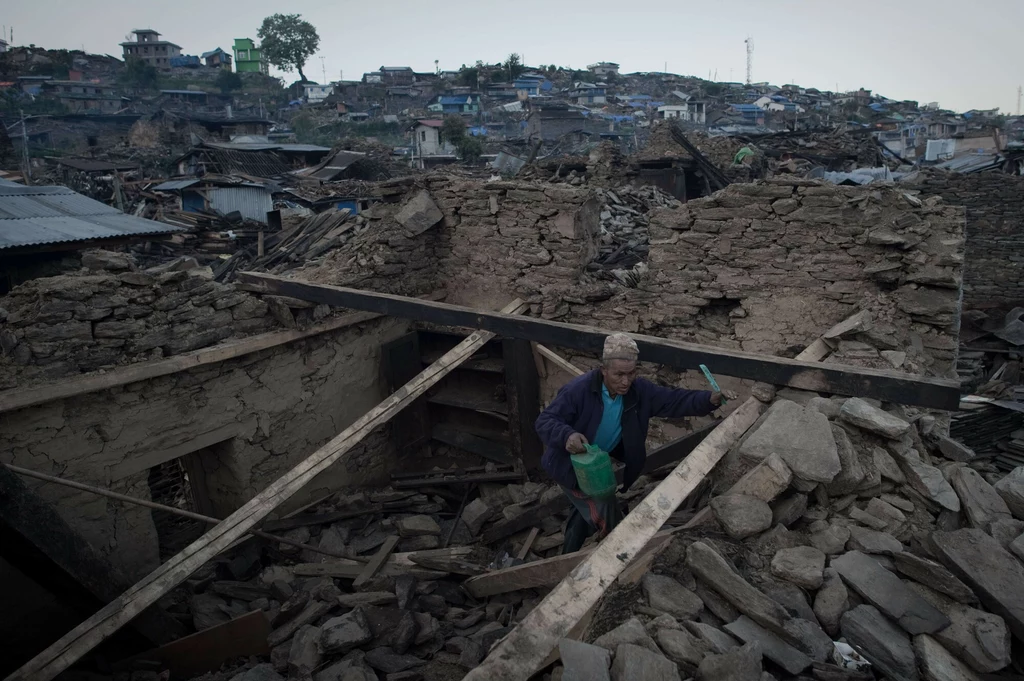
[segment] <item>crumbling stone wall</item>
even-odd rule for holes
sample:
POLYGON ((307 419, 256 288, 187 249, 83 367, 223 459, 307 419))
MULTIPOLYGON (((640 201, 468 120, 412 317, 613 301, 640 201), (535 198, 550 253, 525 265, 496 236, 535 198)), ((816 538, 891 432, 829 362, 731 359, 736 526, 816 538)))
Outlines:
MULTIPOLYGON (((407 332, 406 322, 384 318, 224 362, 75 398, 61 400, 4 414, 0 419, 0 460, 149 500, 148 469, 162 459, 184 455, 192 445, 214 446, 203 451, 201 459, 211 499, 218 513, 225 516, 382 401, 385 395, 379 377, 379 346, 407 332)), ((157 538, 150 510, 28 479, 42 497, 52 502, 67 522, 114 562, 137 579, 158 564, 157 538)), ((305 487, 304 498, 313 498, 349 486, 385 482, 397 464, 384 428, 364 440, 348 457, 305 487)))
POLYGON ((126 254, 95 250, 82 256, 83 269, 56 276, 29 280, 0 298, 0 389, 141 361, 156 359, 213 345, 229 337, 252 335, 279 326, 264 300, 236 288, 210 280, 208 269, 154 273, 138 271, 126 254))
POLYGON ((933 172, 925 174, 916 183, 923 194, 942 197, 946 204, 964 207, 966 211, 967 239, 964 281, 964 306, 968 309, 983 309, 992 308, 1006 310, 1024 304, 1024 177, 995 173, 962 174, 933 172))

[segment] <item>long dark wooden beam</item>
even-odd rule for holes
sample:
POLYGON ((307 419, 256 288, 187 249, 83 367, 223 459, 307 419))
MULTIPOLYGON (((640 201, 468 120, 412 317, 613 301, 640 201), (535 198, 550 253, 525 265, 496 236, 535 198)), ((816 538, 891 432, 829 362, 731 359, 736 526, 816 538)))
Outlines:
MULTIPOLYGON (((733 350, 637 334, 630 334, 638 343, 642 360, 689 370, 704 364, 714 373, 832 394, 872 398, 890 402, 952 411, 958 409, 960 394, 958 381, 835 364, 823 364, 733 350)), ((490 331, 501 336, 598 353, 610 331, 600 328, 505 314, 413 298, 287 279, 274 275, 247 272, 238 274, 238 280, 254 291, 289 296, 314 302, 402 318, 490 331)))

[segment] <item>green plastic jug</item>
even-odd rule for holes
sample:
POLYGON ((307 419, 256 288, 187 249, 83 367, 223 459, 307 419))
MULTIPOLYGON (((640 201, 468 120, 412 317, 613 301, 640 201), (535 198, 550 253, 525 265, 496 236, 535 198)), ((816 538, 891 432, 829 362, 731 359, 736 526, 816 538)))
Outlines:
POLYGON ((585 453, 571 455, 571 459, 580 490, 585 494, 593 498, 602 498, 614 496, 617 485, 609 454, 596 445, 587 444, 585 453))

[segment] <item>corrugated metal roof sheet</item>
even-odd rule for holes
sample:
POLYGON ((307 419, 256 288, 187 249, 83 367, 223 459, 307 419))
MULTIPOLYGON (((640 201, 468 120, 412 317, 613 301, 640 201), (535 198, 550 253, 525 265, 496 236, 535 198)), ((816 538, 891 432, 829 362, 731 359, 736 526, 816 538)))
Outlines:
POLYGON ((171 180, 160 184, 152 188, 155 191, 171 191, 185 189, 199 183, 199 179, 186 179, 184 180, 171 180))
POLYGON ((244 187, 219 187, 208 190, 211 208, 221 213, 226 214, 237 211, 245 218, 266 224, 267 220, 267 212, 273 210, 273 202, 270 192, 264 188, 244 187))
POLYGON ((0 249, 114 238, 128 236, 140 236, 181 232, 182 228, 123 214, 115 209, 76 193, 64 187, 30 187, 0 182, 0 249))

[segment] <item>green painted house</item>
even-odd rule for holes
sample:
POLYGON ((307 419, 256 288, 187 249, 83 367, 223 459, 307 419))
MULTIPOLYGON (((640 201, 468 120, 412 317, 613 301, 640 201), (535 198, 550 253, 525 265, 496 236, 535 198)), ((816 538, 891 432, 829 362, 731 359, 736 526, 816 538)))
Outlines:
POLYGON ((234 59, 236 72, 241 73, 248 72, 269 74, 269 69, 268 65, 262 58, 261 51, 252 39, 246 38, 239 38, 234 40, 234 59))

